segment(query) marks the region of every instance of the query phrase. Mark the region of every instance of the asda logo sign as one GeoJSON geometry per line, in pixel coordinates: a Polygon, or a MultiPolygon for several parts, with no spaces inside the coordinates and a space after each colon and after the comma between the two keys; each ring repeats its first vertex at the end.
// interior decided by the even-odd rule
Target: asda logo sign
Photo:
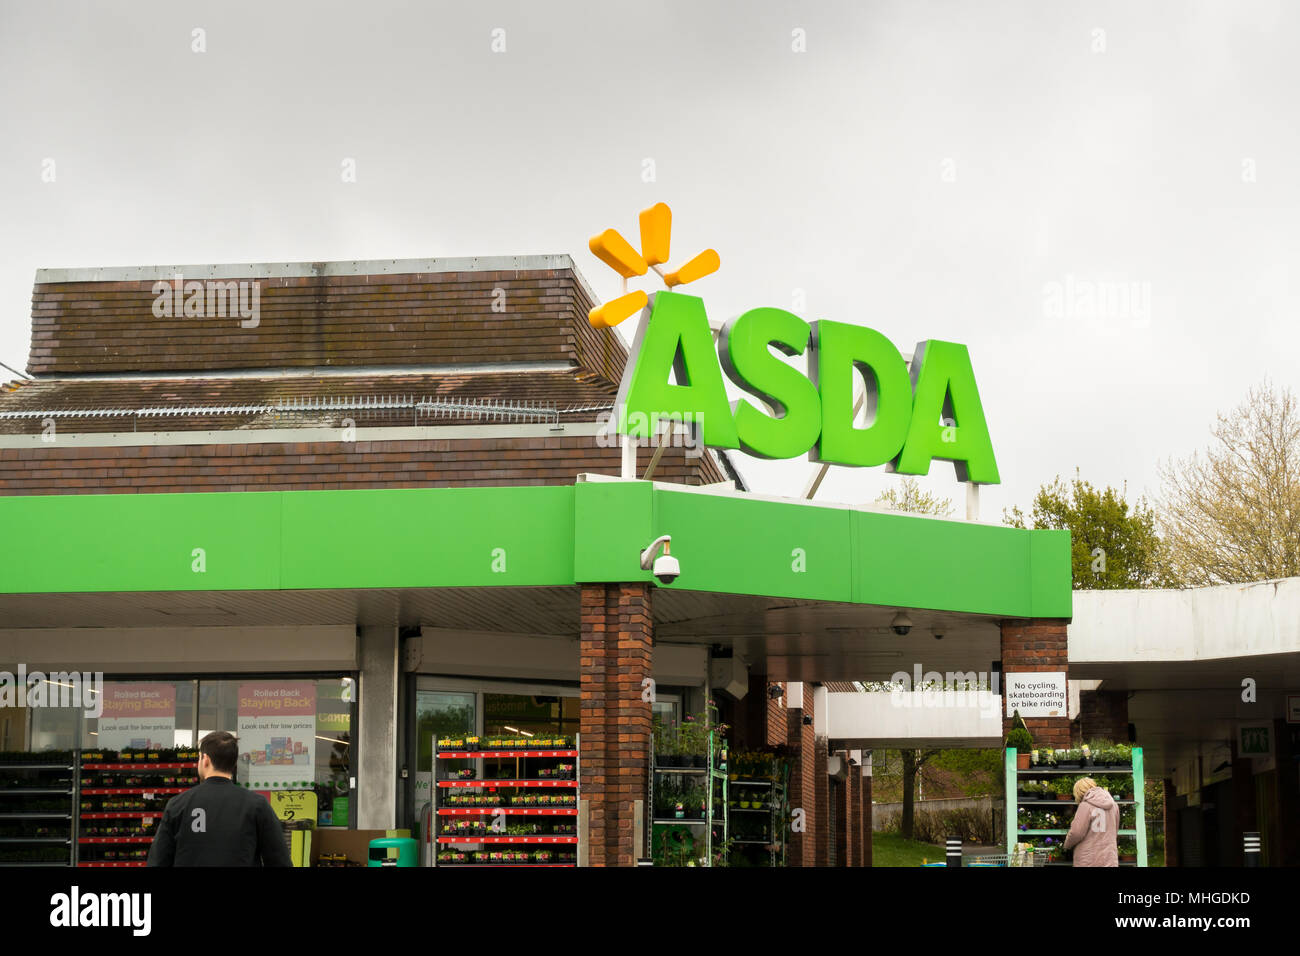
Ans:
{"type": "Polygon", "coordinates": [[[989,485],[1001,481],[969,355],[965,345],[935,340],[919,343],[910,368],[894,344],[871,328],[824,320],[810,323],[781,308],[754,308],[724,324],[715,345],[702,299],[665,290],[648,297],[638,292],[639,303],[645,303],[631,356],[619,389],[617,430],[621,434],[649,440],[665,419],[695,424],[705,445],[738,449],[765,459],[786,459],[808,454],[816,462],[863,467],[882,465],[902,474],[926,475],[934,459],[954,462],[959,480],[989,485]],[[867,426],[854,426],[854,369],[860,370],[867,385],[867,426]],[[771,349],[788,356],[808,354],[809,378],[780,360],[771,349]],[[723,376],[776,414],[749,400],[728,401],[723,376]]]}

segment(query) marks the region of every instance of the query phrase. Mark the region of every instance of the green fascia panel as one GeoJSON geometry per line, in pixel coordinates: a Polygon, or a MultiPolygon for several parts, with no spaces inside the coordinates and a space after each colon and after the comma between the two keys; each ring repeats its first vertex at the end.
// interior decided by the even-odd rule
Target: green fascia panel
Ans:
{"type": "Polygon", "coordinates": [[[1031,617],[1068,619],[1072,617],[1072,556],[1071,533],[1067,530],[1044,530],[1025,532],[1030,535],[1029,542],[1032,610],[1031,617]]]}
{"type": "Polygon", "coordinates": [[[572,486],[555,486],[134,495],[0,497],[0,520],[15,545],[0,567],[0,593],[25,593],[522,586],[570,586],[576,583],[652,580],[638,565],[639,551],[660,534],[669,534],[683,573],[670,588],[977,613],[1011,617],[1070,618],[1070,535],[707,493],[677,491],[647,482],[585,482],[572,486]],[[194,549],[202,549],[205,571],[194,570],[194,549]]]}
{"type": "Polygon", "coordinates": [[[855,512],[858,561],[855,578],[854,602],[1022,617],[1069,617],[1070,584],[1068,531],[1064,537],[1064,552],[1047,546],[1040,549],[1034,542],[1041,535],[1059,538],[1061,532],[1047,532],[901,515],[855,512]]]}
{"type": "Polygon", "coordinates": [[[414,489],[365,489],[342,491],[284,492],[284,589],[516,586],[568,585],[573,583],[574,492],[570,486],[414,489]]]}
{"type": "Polygon", "coordinates": [[[830,601],[851,601],[853,557],[851,511],[727,496],[655,489],[655,534],[672,534],[672,553],[681,561],[682,573],[672,588],[830,601]]]}
{"type": "Polygon", "coordinates": [[[226,590],[280,589],[281,525],[281,494],[208,493],[164,495],[84,495],[0,497],[0,522],[11,545],[0,570],[0,593],[226,590]]]}
{"type": "Polygon", "coordinates": [[[652,575],[640,568],[639,553],[663,532],[654,529],[654,485],[648,481],[620,481],[616,482],[580,482],[574,486],[573,561],[574,580],[581,583],[649,581],[652,575]]]}

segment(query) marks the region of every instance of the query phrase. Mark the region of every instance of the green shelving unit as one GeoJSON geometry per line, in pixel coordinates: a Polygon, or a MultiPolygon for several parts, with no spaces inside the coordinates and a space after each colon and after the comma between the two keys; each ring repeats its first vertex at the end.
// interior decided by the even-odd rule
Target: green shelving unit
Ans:
{"type": "Polygon", "coordinates": [[[703,866],[712,866],[715,830],[720,827],[720,843],[725,846],[728,840],[728,775],[726,767],[726,742],[722,742],[720,748],[715,747],[714,733],[710,730],[708,740],[708,753],[703,767],[661,767],[655,765],[652,752],[648,806],[652,812],[648,852],[652,857],[657,831],[667,833],[667,828],[680,826],[692,829],[702,828],[704,845],[703,866]],[[665,816],[656,811],[656,791],[664,785],[660,781],[664,778],[693,779],[702,775],[704,781],[703,814],[699,817],[687,817],[665,816]],[[719,805],[721,812],[720,819],[715,813],[715,802],[719,805]],[[715,762],[715,754],[720,754],[720,759],[715,762]],[[714,801],[720,795],[720,801],[714,801]]]}
{"type": "MultiPolygon", "coordinates": [[[[1006,805],[1007,854],[1011,857],[1021,836],[1066,836],[1069,828],[1018,830],[1018,813],[1021,806],[1050,806],[1064,801],[1024,800],[1019,798],[1020,781],[1028,779],[1052,779],[1067,775],[1077,777],[1083,776],[1133,774],[1133,799],[1117,801],[1121,808],[1132,805],[1135,809],[1134,829],[1120,829],[1118,837],[1133,837],[1136,843],[1136,864],[1120,864],[1147,867],[1147,843],[1145,809],[1145,784],[1142,748],[1133,746],[1131,753],[1131,765],[1116,767],[1090,767],[1063,769],[1042,769],[1035,767],[1025,770],[1017,770],[1017,750],[1008,747],[1004,753],[1006,805]]],[[[1076,805],[1071,801],[1066,804],[1071,809],[1076,805]]]]}

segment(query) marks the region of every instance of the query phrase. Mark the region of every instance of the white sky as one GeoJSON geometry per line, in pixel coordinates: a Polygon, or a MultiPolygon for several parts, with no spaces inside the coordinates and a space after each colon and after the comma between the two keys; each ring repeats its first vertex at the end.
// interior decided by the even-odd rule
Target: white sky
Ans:
{"type": "MultiPolygon", "coordinates": [[[[29,343],[31,289],[36,268],[195,262],[305,261],[569,252],[600,295],[616,295],[618,279],[586,250],[587,237],[611,225],[633,238],[638,210],[661,199],[674,207],[673,265],[709,245],[721,252],[721,272],[688,288],[720,316],[806,297],[805,317],[871,324],[907,352],[923,337],[969,345],[1004,485],[983,490],[983,518],[993,520],[1058,473],[1154,492],[1157,461],[1204,447],[1215,412],[1235,406],[1264,375],[1291,386],[1300,368],[1296,331],[1300,130],[1296,107],[1300,5],[1277,2],[939,2],[567,3],[21,3],[0,1],[0,361],[23,368],[29,343]],[[1058,318],[1044,305],[1050,282],[1149,291],[1148,311],[1102,314],[1077,301],[1058,318]],[[340,181],[344,157],[357,160],[357,183],[340,181]],[[191,52],[193,28],[206,30],[207,53],[191,52]],[[492,29],[505,29],[506,52],[492,53],[492,29]],[[792,51],[792,30],[806,31],[806,53],[792,51]],[[41,182],[44,159],[55,160],[55,183],[41,182]],[[642,182],[644,159],[654,159],[656,182],[642,182]]],[[[834,468],[819,498],[867,503],[896,476],[834,468]]],[[[797,493],[814,467],[802,460],[743,468],[756,491],[797,493]]],[[[928,484],[964,508],[950,465],[937,462],[928,484]]]]}

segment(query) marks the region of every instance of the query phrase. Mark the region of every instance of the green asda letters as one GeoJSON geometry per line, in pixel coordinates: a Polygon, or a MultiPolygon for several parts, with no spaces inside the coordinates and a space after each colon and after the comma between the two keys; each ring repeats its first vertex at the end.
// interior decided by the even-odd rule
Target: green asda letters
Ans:
{"type": "Polygon", "coordinates": [[[964,345],[932,340],[917,345],[910,372],[897,349],[881,334],[866,327],[822,320],[811,324],[783,309],[757,307],[725,323],[719,335],[716,356],[702,299],[678,293],[657,292],[643,314],[618,395],[618,433],[648,439],[664,419],[696,423],[703,444],[740,450],[769,459],[796,457],[807,452],[814,461],[855,466],[887,465],[899,473],[925,475],[935,458],[954,462],[959,480],[991,485],[1000,480],[968,352],[964,345]],[[867,427],[853,424],[853,369],[860,370],[867,386],[867,427]],[[748,401],[727,402],[722,371],[729,379],[773,410],[772,416],[748,401]],[[771,354],[770,346],[792,356],[808,350],[812,381],[771,354]],[[678,385],[668,381],[674,371],[678,385]]]}

